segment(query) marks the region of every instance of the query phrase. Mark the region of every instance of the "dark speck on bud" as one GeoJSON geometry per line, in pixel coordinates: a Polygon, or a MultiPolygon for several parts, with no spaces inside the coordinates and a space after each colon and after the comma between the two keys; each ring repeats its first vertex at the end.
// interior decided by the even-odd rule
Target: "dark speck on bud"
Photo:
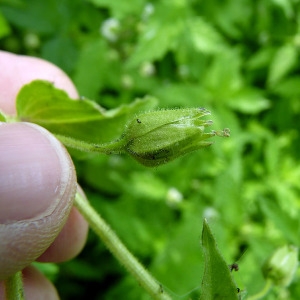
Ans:
{"type": "Polygon", "coordinates": [[[163,110],[148,112],[140,115],[135,119],[129,123],[122,137],[123,150],[124,150],[140,163],[146,166],[157,166],[168,162],[188,153],[202,148],[211,145],[212,141],[207,141],[208,138],[215,136],[229,137],[231,131],[227,128],[221,131],[217,131],[205,132],[205,128],[212,125],[213,121],[201,119],[211,113],[205,108],[190,108],[184,109],[163,110]]]}

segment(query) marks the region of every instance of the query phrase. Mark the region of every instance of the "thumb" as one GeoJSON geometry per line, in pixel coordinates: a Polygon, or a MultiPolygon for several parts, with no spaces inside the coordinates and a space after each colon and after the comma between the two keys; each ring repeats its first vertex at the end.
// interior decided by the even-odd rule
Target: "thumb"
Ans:
{"type": "Polygon", "coordinates": [[[46,130],[36,125],[28,123],[0,123],[0,280],[4,279],[27,266],[44,252],[57,236],[68,217],[76,190],[76,176],[72,161],[64,147],[46,130]]]}

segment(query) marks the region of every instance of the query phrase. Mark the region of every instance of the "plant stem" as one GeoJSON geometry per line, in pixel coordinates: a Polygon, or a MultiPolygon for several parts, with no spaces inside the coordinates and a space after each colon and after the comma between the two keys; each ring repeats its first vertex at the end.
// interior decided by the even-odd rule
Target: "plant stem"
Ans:
{"type": "Polygon", "coordinates": [[[75,200],[75,205],[88,222],[90,226],[101,239],[107,247],[117,259],[137,281],[148,293],[153,299],[164,300],[171,300],[170,296],[169,296],[162,290],[162,286],[149,273],[137,260],[120,240],[110,227],[101,217],[87,201],[77,192],[75,200]]]}
{"type": "Polygon", "coordinates": [[[254,295],[249,297],[247,300],[256,300],[261,299],[265,296],[266,296],[272,286],[272,281],[269,279],[267,279],[265,285],[262,290],[258,293],[254,295]]]}
{"type": "Polygon", "coordinates": [[[23,272],[19,271],[7,279],[4,284],[5,286],[5,291],[6,299],[9,300],[24,300],[24,295],[22,277],[22,273],[23,272]]]}
{"type": "Polygon", "coordinates": [[[75,139],[57,134],[55,135],[65,146],[77,149],[81,151],[88,152],[95,152],[105,154],[118,154],[123,152],[124,144],[124,140],[120,139],[116,141],[103,144],[93,144],[89,142],[79,141],[75,139]]]}

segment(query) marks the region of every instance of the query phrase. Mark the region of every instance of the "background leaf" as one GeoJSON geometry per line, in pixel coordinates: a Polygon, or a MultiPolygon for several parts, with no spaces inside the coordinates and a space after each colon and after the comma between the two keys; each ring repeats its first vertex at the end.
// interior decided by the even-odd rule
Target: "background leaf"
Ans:
{"type": "Polygon", "coordinates": [[[6,119],[4,115],[0,112],[0,121],[2,122],[6,122],[6,119]]]}
{"type": "Polygon", "coordinates": [[[281,80],[284,76],[288,74],[288,72],[292,70],[292,68],[296,66],[298,56],[298,52],[296,48],[293,44],[286,44],[279,48],[275,54],[273,58],[273,60],[270,65],[268,79],[270,85],[274,85],[281,80]]]}
{"type": "Polygon", "coordinates": [[[202,240],[202,245],[203,247],[205,264],[204,273],[201,289],[201,295],[200,300],[227,299],[238,299],[237,294],[237,288],[234,283],[228,266],[221,255],[216,245],[216,242],[213,236],[208,224],[205,219],[203,223],[202,240]]]}
{"type": "Polygon", "coordinates": [[[0,11],[0,38],[1,38],[9,34],[10,32],[10,28],[8,23],[0,11]]]}

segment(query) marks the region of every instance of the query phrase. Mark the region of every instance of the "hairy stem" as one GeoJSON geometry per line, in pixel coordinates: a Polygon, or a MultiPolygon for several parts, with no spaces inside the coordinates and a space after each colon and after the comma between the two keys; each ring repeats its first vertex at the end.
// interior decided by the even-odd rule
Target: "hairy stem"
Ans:
{"type": "Polygon", "coordinates": [[[90,226],[101,239],[107,247],[117,259],[137,281],[141,287],[143,287],[153,299],[164,300],[171,300],[171,298],[163,291],[162,287],[157,280],[155,280],[143,266],[137,260],[120,240],[110,227],[94,209],[88,202],[84,200],[82,196],[77,192],[75,200],[75,205],[88,222],[90,226]]]}
{"type": "Polygon", "coordinates": [[[22,272],[20,271],[18,271],[7,279],[4,284],[5,286],[5,292],[6,298],[4,299],[11,300],[24,300],[24,295],[22,277],[22,272]]]}
{"type": "Polygon", "coordinates": [[[113,142],[102,144],[93,144],[89,142],[80,141],[72,138],[56,134],[55,136],[66,146],[86,152],[96,152],[104,154],[118,154],[123,152],[124,142],[122,139],[113,142]]]}

